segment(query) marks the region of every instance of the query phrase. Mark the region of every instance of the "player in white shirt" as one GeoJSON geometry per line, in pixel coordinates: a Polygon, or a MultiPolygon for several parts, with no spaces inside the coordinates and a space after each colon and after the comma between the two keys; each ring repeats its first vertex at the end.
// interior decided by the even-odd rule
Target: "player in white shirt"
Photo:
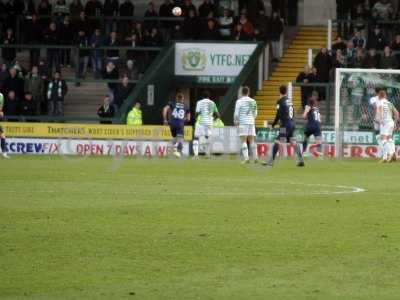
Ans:
{"type": "Polygon", "coordinates": [[[381,90],[379,92],[377,104],[377,119],[379,120],[380,128],[380,138],[382,142],[383,155],[381,162],[388,162],[396,160],[395,147],[393,140],[393,132],[395,127],[395,123],[399,118],[399,113],[391,102],[387,100],[385,91],[381,90]]]}
{"type": "Polygon", "coordinates": [[[377,115],[377,110],[378,98],[379,100],[378,94],[381,89],[380,88],[376,88],[375,90],[376,94],[375,96],[370,98],[369,102],[372,107],[373,107],[374,111],[374,129],[377,142],[378,146],[378,150],[377,155],[379,158],[382,158],[383,152],[382,146],[382,142],[380,138],[380,132],[379,123],[377,115]]]}
{"type": "Polygon", "coordinates": [[[203,91],[203,99],[198,101],[196,105],[196,119],[194,138],[193,143],[193,147],[194,157],[197,158],[199,153],[199,149],[200,145],[204,145],[207,157],[211,156],[211,141],[213,128],[214,118],[220,118],[220,116],[216,105],[214,101],[210,100],[210,93],[207,91],[203,91]]]}
{"type": "Polygon", "coordinates": [[[257,104],[255,100],[249,97],[250,93],[249,87],[245,86],[241,89],[242,97],[237,100],[235,107],[234,118],[234,122],[237,127],[238,125],[239,134],[241,142],[241,152],[244,159],[243,163],[249,163],[249,154],[248,143],[249,143],[252,156],[254,162],[258,162],[257,151],[255,141],[256,132],[255,127],[255,119],[257,115],[257,104]]]}

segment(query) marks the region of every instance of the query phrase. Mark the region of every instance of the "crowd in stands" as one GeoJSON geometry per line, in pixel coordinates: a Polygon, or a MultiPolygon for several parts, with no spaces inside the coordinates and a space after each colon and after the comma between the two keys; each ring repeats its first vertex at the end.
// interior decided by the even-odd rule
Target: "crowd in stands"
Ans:
{"type": "MultiPolygon", "coordinates": [[[[326,83],[334,81],[335,68],[363,68],[396,69],[400,68],[400,22],[398,22],[400,14],[400,9],[398,1],[382,0],[356,0],[352,1],[342,0],[337,0],[337,31],[338,35],[329,52],[326,48],[322,48],[316,55],[313,62],[313,68],[307,67],[304,72],[301,72],[297,78],[297,82],[304,83],[326,83]]],[[[303,106],[307,102],[307,98],[314,89],[311,87],[302,87],[302,98],[303,106]]],[[[325,99],[325,88],[319,88],[321,100],[325,99]]]]}
{"type": "Polygon", "coordinates": [[[263,1],[259,0],[241,3],[240,13],[236,16],[227,1],[204,0],[197,8],[190,0],[166,0],[158,8],[150,1],[144,15],[139,16],[135,14],[135,2],[131,0],[89,0],[85,1],[45,0],[34,1],[10,0],[0,0],[0,37],[1,59],[0,91],[6,96],[6,115],[28,113],[24,111],[22,103],[30,91],[25,88],[30,78],[40,78],[38,85],[32,95],[35,108],[29,109],[29,113],[38,114],[63,115],[62,100],[67,92],[67,83],[63,81],[62,87],[57,83],[49,84],[67,70],[72,67],[77,78],[84,80],[91,72],[94,79],[105,79],[120,80],[120,83],[108,82],[111,103],[118,109],[131,90],[135,81],[139,80],[156,55],[155,51],[134,51],[138,47],[161,47],[171,40],[220,40],[243,41],[271,41],[275,55],[278,55],[277,44],[283,31],[283,25],[279,13],[275,11],[270,17],[266,15],[263,1]],[[19,60],[18,49],[5,46],[14,44],[39,45],[48,45],[43,49],[33,47],[29,49],[26,61],[19,60]],[[49,86],[55,91],[59,104],[54,105],[49,100],[49,86]],[[183,12],[180,19],[173,18],[172,9],[176,6],[181,7],[183,12]],[[14,73],[19,82],[18,91],[9,85],[14,73]],[[12,90],[16,93],[15,100],[19,105],[11,105],[13,96],[12,90]],[[170,18],[157,21],[156,17],[170,18]],[[124,46],[132,49],[117,49],[124,46]],[[247,8],[246,3],[253,2],[247,8]]]}

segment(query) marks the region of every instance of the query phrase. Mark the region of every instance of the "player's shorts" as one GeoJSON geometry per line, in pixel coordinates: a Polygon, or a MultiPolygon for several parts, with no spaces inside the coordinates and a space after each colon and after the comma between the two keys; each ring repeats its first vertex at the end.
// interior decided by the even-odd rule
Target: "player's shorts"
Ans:
{"type": "Polygon", "coordinates": [[[184,137],[184,126],[180,125],[170,125],[170,128],[171,134],[173,138],[180,137],[184,137]]]}
{"type": "Polygon", "coordinates": [[[238,132],[240,137],[241,136],[251,136],[255,137],[256,135],[255,125],[239,125],[238,132]]]}
{"type": "Polygon", "coordinates": [[[195,131],[194,136],[197,138],[202,137],[200,136],[210,137],[212,136],[213,126],[209,126],[200,124],[197,124],[195,128],[195,131]]]}
{"type": "Polygon", "coordinates": [[[281,126],[279,130],[279,134],[276,139],[276,140],[289,142],[293,139],[294,135],[295,127],[296,126],[288,124],[287,126],[281,126]]]}
{"type": "Polygon", "coordinates": [[[393,135],[394,127],[394,122],[389,122],[380,126],[380,134],[383,135],[387,136],[391,136],[393,135]]]}
{"type": "Polygon", "coordinates": [[[315,137],[321,137],[322,135],[321,130],[319,126],[306,126],[304,133],[304,134],[306,137],[310,137],[312,134],[315,137]]]}

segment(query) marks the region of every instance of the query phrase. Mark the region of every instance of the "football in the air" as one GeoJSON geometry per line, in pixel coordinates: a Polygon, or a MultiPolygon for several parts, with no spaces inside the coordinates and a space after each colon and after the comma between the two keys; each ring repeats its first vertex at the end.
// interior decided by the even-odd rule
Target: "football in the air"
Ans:
{"type": "Polygon", "coordinates": [[[178,17],[182,15],[182,10],[181,8],[177,6],[178,7],[174,7],[172,10],[173,15],[178,17]]]}

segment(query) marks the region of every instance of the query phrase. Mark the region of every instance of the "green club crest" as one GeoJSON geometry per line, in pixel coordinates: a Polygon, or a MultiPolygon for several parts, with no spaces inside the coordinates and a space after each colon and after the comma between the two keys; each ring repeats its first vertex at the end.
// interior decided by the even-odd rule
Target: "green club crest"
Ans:
{"type": "Polygon", "coordinates": [[[193,48],[191,49],[184,50],[181,60],[182,62],[183,69],[187,71],[201,71],[205,69],[207,62],[207,58],[204,50],[202,49],[193,48]]]}

